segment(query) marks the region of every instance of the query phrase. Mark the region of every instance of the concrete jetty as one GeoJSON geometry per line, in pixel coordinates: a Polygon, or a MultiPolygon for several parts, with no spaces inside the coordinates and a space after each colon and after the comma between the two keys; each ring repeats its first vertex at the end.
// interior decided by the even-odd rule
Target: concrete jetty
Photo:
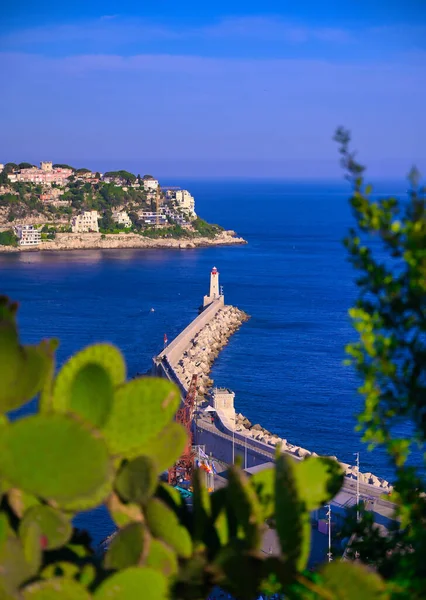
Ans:
{"type": "MultiPolygon", "coordinates": [[[[196,442],[205,445],[207,451],[220,460],[231,464],[236,455],[241,455],[246,468],[251,468],[272,460],[277,445],[297,461],[317,454],[299,446],[292,444],[285,439],[265,429],[259,424],[252,424],[242,413],[236,413],[233,401],[222,402],[213,388],[213,382],[209,376],[212,365],[222,348],[227,344],[230,336],[250,317],[236,307],[225,305],[223,293],[219,292],[217,268],[211,272],[210,294],[204,297],[204,309],[160,354],[153,359],[152,374],[168,378],[179,386],[183,399],[186,395],[193,374],[197,374],[199,383],[197,421],[194,425],[196,430],[196,442]],[[210,416],[202,411],[210,402],[215,416],[213,424],[210,416]]],[[[378,498],[381,494],[391,492],[393,488],[388,481],[369,472],[359,474],[359,480],[365,496],[378,498]]],[[[353,494],[358,475],[356,466],[340,463],[346,475],[345,489],[353,494]]]]}

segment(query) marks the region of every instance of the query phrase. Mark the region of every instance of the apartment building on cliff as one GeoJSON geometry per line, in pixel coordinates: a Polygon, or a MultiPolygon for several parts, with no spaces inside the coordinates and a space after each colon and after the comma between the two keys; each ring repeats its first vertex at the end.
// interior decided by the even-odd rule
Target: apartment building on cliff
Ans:
{"type": "Polygon", "coordinates": [[[195,209],[195,200],[193,196],[186,190],[179,190],[175,192],[175,200],[178,207],[188,215],[191,219],[195,219],[197,215],[196,216],[195,209]]]}
{"type": "Polygon", "coordinates": [[[41,235],[40,230],[36,229],[34,225],[17,225],[14,229],[19,241],[19,246],[35,246],[41,244],[41,235]]]}
{"type": "Polygon", "coordinates": [[[98,219],[100,218],[97,211],[83,211],[82,213],[72,218],[72,233],[98,233],[99,231],[98,219]]]}
{"type": "Polygon", "coordinates": [[[118,224],[123,224],[125,228],[129,228],[132,227],[132,222],[127,212],[125,211],[115,211],[112,215],[112,219],[118,224]]]}

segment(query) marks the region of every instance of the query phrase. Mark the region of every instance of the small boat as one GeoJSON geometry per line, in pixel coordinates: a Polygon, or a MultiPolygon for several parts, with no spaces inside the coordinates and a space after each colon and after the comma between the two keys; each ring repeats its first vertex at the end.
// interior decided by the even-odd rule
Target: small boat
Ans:
{"type": "Polygon", "coordinates": [[[151,307],[150,312],[155,312],[155,310],[156,309],[152,308],[151,307]]]}

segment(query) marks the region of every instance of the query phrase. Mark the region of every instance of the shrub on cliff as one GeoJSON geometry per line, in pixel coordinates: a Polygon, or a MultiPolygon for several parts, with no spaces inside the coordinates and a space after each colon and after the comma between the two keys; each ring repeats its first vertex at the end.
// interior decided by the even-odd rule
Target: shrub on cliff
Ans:
{"type": "Polygon", "coordinates": [[[16,246],[18,245],[18,241],[16,236],[13,231],[12,229],[1,232],[0,233],[0,245],[17,247],[16,246]]]}

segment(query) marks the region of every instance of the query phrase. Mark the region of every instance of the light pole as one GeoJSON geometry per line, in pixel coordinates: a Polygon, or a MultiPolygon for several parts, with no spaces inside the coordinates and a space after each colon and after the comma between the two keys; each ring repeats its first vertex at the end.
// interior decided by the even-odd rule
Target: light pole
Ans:
{"type": "Polygon", "coordinates": [[[358,522],[360,517],[359,508],[360,495],[359,484],[359,477],[360,473],[359,468],[359,452],[353,453],[356,457],[357,474],[356,493],[357,513],[357,520],[358,522]]]}
{"type": "Polygon", "coordinates": [[[328,518],[328,555],[327,553],[328,558],[328,562],[332,562],[331,543],[331,505],[326,505],[326,507],[328,511],[326,515],[328,518]]]}
{"type": "Polygon", "coordinates": [[[244,448],[245,456],[245,469],[247,469],[247,432],[245,432],[244,442],[245,446],[244,448]]]}

